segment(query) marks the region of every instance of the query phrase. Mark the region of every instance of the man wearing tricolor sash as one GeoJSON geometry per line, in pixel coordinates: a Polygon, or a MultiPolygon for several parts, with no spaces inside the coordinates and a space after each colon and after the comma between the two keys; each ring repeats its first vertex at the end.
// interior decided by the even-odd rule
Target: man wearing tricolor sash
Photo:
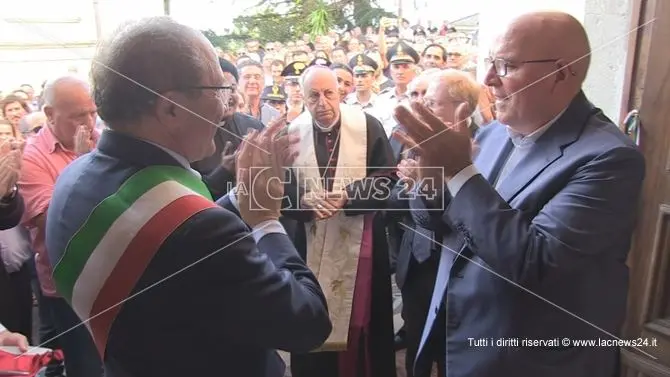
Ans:
{"type": "Polygon", "coordinates": [[[388,250],[383,223],[377,211],[384,209],[387,197],[394,182],[393,163],[389,142],[379,121],[357,108],[340,103],[336,75],[326,67],[313,66],[302,75],[302,84],[307,111],[291,122],[289,130],[300,135],[298,155],[292,166],[291,188],[286,193],[293,207],[283,213],[297,219],[302,223],[297,227],[295,244],[318,279],[327,299],[333,330],[325,344],[309,353],[293,353],[291,360],[292,377],[352,377],[395,376],[391,291],[388,250]]]}
{"type": "MultiPolygon", "coordinates": [[[[216,375],[260,377],[283,377],[285,366],[275,349],[304,353],[321,345],[332,329],[323,293],[313,273],[307,268],[278,220],[284,186],[280,183],[235,191],[221,200],[225,208],[214,203],[200,175],[188,165],[214,152],[213,136],[233,93],[220,68],[213,47],[201,33],[163,16],[123,25],[99,50],[92,69],[93,95],[101,118],[109,127],[100,138],[97,149],[73,162],[58,178],[47,216],[47,244],[56,287],[88,328],[104,362],[106,377],[174,377],[216,375]]],[[[236,163],[238,182],[271,182],[283,172],[280,164],[290,163],[290,136],[277,136],[285,125],[281,120],[244,140],[236,163]]]]}

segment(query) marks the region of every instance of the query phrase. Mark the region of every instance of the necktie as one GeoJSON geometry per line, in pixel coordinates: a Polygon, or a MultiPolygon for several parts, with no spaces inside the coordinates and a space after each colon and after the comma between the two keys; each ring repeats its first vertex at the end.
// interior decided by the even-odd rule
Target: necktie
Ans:
{"type": "MultiPolygon", "coordinates": [[[[429,229],[430,219],[429,214],[425,211],[415,211],[417,210],[411,212],[415,225],[414,229],[415,233],[412,240],[411,249],[412,253],[417,261],[421,263],[428,259],[430,257],[433,247],[434,232],[429,229]]],[[[421,199],[413,199],[417,201],[421,199]]]]}

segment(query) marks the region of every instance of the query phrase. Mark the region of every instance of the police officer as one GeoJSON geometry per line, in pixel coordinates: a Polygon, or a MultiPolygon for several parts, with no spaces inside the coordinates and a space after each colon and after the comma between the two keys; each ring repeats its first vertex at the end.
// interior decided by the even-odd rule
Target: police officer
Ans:
{"type": "Polygon", "coordinates": [[[286,94],[283,88],[276,84],[269,86],[265,87],[261,95],[261,100],[266,104],[274,108],[279,111],[282,116],[286,113],[286,94]]]}
{"type": "Polygon", "coordinates": [[[308,66],[307,64],[301,61],[296,61],[287,65],[282,71],[281,76],[284,77],[284,89],[286,97],[286,108],[287,122],[290,122],[304,111],[304,106],[302,90],[300,84],[300,76],[308,66]]]}
{"type": "Polygon", "coordinates": [[[380,120],[388,136],[390,135],[397,122],[393,114],[396,107],[407,99],[407,86],[416,76],[416,66],[420,60],[420,56],[413,48],[403,41],[400,41],[389,49],[387,53],[387,59],[390,65],[390,71],[392,79],[396,85],[392,88],[388,88],[379,93],[373,104],[374,112],[380,116],[380,120]]]}
{"type": "Polygon", "coordinates": [[[373,108],[373,103],[377,96],[373,91],[373,86],[375,79],[375,73],[379,67],[375,60],[364,54],[357,54],[349,61],[349,66],[353,71],[354,76],[355,92],[351,93],[346,99],[346,103],[350,105],[358,106],[364,110],[369,110],[373,108]]]}

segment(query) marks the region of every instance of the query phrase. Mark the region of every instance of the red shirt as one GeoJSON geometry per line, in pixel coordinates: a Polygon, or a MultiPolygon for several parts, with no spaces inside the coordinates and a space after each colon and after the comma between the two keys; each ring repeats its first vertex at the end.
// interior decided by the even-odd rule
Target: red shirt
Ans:
{"type": "Polygon", "coordinates": [[[75,153],[64,148],[60,142],[56,139],[48,125],[45,125],[25,147],[20,178],[18,184],[25,203],[25,211],[21,223],[30,230],[32,247],[36,255],[36,268],[42,292],[46,296],[58,296],[52,278],[52,271],[45,245],[45,230],[35,224],[35,219],[42,214],[46,214],[52,195],[56,180],[62,170],[77,157],[75,153]]]}

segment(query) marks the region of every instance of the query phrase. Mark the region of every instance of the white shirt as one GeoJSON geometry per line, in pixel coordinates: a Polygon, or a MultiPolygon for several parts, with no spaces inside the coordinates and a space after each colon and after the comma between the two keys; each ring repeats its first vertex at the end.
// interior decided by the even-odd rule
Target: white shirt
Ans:
{"type": "Polygon", "coordinates": [[[408,98],[406,94],[403,94],[399,96],[396,93],[396,87],[392,87],[380,92],[378,96],[376,97],[371,110],[381,122],[387,136],[389,138],[394,128],[398,123],[394,115],[395,108],[404,102],[408,102],[408,98]]]}
{"type": "MultiPolygon", "coordinates": [[[[514,153],[526,150],[546,132],[564,113],[567,109],[563,109],[557,116],[535,131],[525,137],[521,134],[514,132],[509,126],[507,129],[515,148],[508,158],[501,170],[496,179],[505,177],[506,173],[512,170],[520,160],[520,158],[514,158],[514,153]]],[[[445,180],[448,190],[454,198],[462,187],[473,177],[479,173],[473,165],[469,165],[460,171],[450,179],[445,180]]]]}

